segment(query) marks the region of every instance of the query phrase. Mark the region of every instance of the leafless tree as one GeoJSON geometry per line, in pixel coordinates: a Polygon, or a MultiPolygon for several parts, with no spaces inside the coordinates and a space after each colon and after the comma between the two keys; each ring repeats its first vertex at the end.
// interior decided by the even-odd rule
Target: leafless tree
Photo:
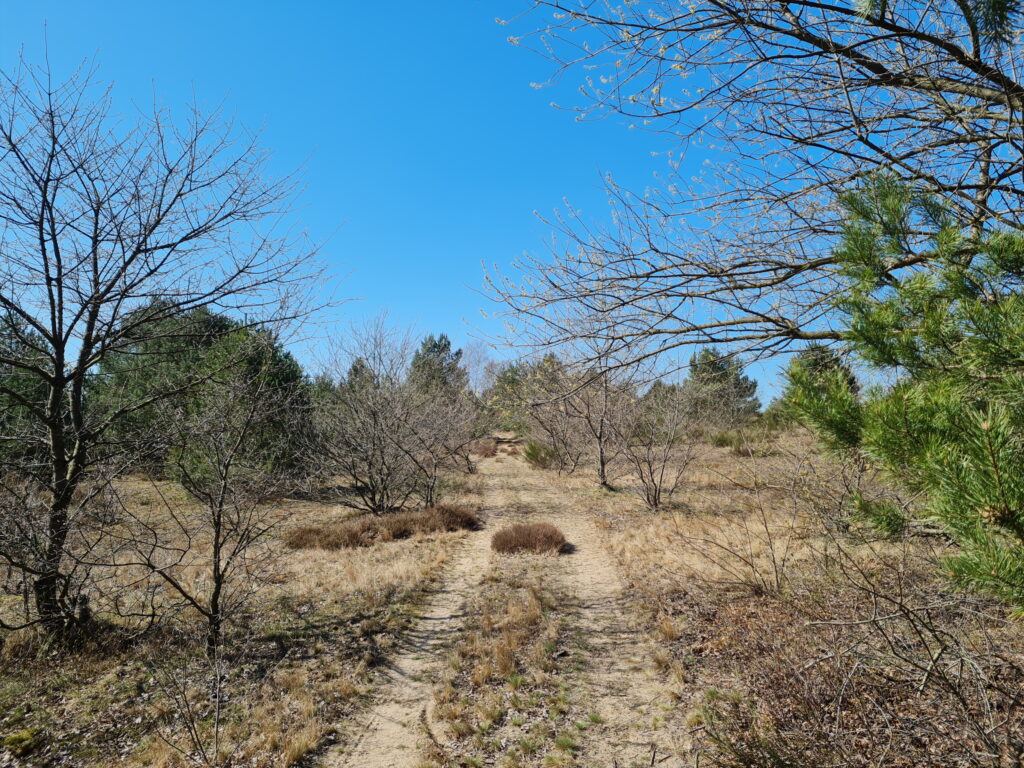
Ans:
{"type": "Polygon", "coordinates": [[[439,486],[444,473],[473,468],[468,447],[478,435],[475,428],[478,415],[478,405],[471,393],[440,390],[423,391],[407,381],[403,391],[411,402],[405,427],[398,435],[403,450],[418,470],[420,495],[424,505],[428,507],[434,506],[439,499],[439,486]]]}
{"type": "Polygon", "coordinates": [[[600,370],[582,373],[583,383],[567,395],[566,403],[570,411],[575,417],[578,425],[591,444],[598,481],[601,486],[611,489],[615,478],[615,464],[623,449],[620,431],[615,426],[630,406],[634,391],[620,382],[612,371],[600,370]]]}
{"type": "Polygon", "coordinates": [[[481,341],[473,340],[462,349],[461,364],[467,374],[470,391],[479,396],[493,385],[493,378],[494,368],[496,364],[491,355],[490,347],[481,341]]]}
{"type": "Polygon", "coordinates": [[[89,73],[79,73],[62,84],[52,84],[48,73],[24,67],[16,73],[0,75],[0,329],[30,355],[0,353],[0,365],[41,386],[42,399],[29,398],[6,377],[0,383],[0,395],[24,414],[28,429],[2,438],[34,441],[44,458],[12,469],[35,480],[34,547],[27,556],[0,551],[0,558],[31,578],[37,621],[56,633],[77,622],[76,607],[68,601],[70,547],[76,536],[78,497],[92,470],[123,464],[122,448],[107,439],[118,419],[197,383],[177,382],[171,392],[157,387],[141,396],[125,393],[122,401],[100,413],[90,409],[85,393],[88,378],[108,356],[144,339],[188,335],[188,323],[167,323],[204,307],[246,318],[248,323],[299,316],[308,308],[302,300],[309,285],[311,252],[296,239],[273,234],[289,194],[289,182],[265,181],[266,154],[230,124],[194,109],[185,122],[172,122],[162,109],[128,124],[113,114],[109,92],[98,90],[89,73]]]}
{"type": "MultiPolygon", "coordinates": [[[[837,340],[832,304],[843,286],[832,251],[841,222],[840,197],[868,175],[884,171],[937,194],[966,227],[977,232],[1022,227],[1024,154],[1021,139],[1024,87],[1018,79],[1024,53],[1017,38],[1015,5],[980,2],[822,3],[812,0],[776,4],[767,0],[644,0],[622,4],[601,0],[534,0],[531,18],[540,19],[539,30],[513,40],[535,48],[554,62],[561,79],[580,73],[583,97],[576,107],[582,120],[614,113],[665,135],[675,175],[662,189],[633,194],[608,181],[615,215],[608,230],[595,229],[574,213],[554,223],[566,241],[551,258],[529,257],[517,266],[523,278],[490,277],[495,295],[508,304],[511,329],[536,347],[558,346],[581,335],[570,319],[580,306],[589,308],[595,326],[587,332],[612,346],[618,360],[627,363],[692,344],[716,344],[757,355],[771,354],[811,340],[837,340]],[[692,157],[704,163],[694,177],[692,157]]],[[[890,273],[925,268],[933,258],[926,248],[916,248],[885,265],[890,273]]]]}
{"type": "MultiPolygon", "coordinates": [[[[77,628],[85,629],[91,626],[102,584],[113,587],[102,595],[104,608],[112,608],[119,598],[118,591],[110,582],[110,574],[94,571],[95,564],[112,562],[121,543],[106,534],[118,517],[119,505],[110,485],[110,472],[96,471],[81,483],[66,509],[69,531],[65,547],[75,555],[67,559],[58,594],[61,603],[73,618],[77,628]]],[[[0,628],[11,630],[36,625],[41,619],[33,609],[33,573],[20,564],[36,562],[46,550],[49,497],[46,486],[36,478],[8,470],[0,478],[0,555],[7,566],[6,591],[21,598],[23,609],[19,615],[0,616],[0,628]]]]}
{"type": "Polygon", "coordinates": [[[379,514],[401,509],[416,495],[428,507],[438,501],[439,483],[445,472],[458,470],[469,465],[468,449],[475,436],[478,406],[471,393],[442,386],[428,386],[409,377],[414,347],[411,335],[388,327],[382,317],[355,332],[336,356],[335,368],[347,370],[318,414],[324,437],[325,472],[340,474],[351,484],[363,509],[379,514]]]}
{"type": "Polygon", "coordinates": [[[695,397],[694,387],[655,384],[644,396],[631,403],[628,412],[614,423],[620,432],[623,453],[635,476],[640,496],[651,509],[656,510],[668,503],[678,488],[686,471],[696,458],[702,435],[702,427],[709,413],[702,406],[702,398],[695,397]]]}
{"type": "Polygon", "coordinates": [[[530,431],[551,451],[559,472],[573,473],[583,461],[587,446],[577,418],[576,410],[569,402],[569,395],[575,392],[578,385],[563,361],[550,354],[523,366],[526,375],[518,382],[516,397],[526,406],[524,410],[530,431]]]}
{"type": "Polygon", "coordinates": [[[274,559],[262,544],[281,516],[265,502],[287,485],[286,472],[272,466],[273,440],[289,440],[292,436],[264,429],[277,412],[292,413],[295,390],[276,387],[263,369],[228,373],[204,389],[199,404],[188,408],[164,408],[164,423],[173,474],[188,496],[185,504],[161,492],[162,504],[155,510],[147,507],[144,514],[126,509],[129,520],[124,527],[134,556],[118,564],[140,567],[206,622],[206,651],[212,660],[218,656],[225,623],[238,615],[266,582],[274,559]]]}
{"type": "Polygon", "coordinates": [[[340,475],[350,484],[358,499],[359,506],[378,515],[402,508],[417,491],[417,469],[395,436],[402,433],[409,418],[410,405],[404,389],[412,347],[411,338],[386,327],[383,319],[379,318],[352,333],[350,338],[336,350],[331,364],[336,374],[330,377],[337,384],[317,412],[323,439],[323,469],[329,475],[340,475]]]}

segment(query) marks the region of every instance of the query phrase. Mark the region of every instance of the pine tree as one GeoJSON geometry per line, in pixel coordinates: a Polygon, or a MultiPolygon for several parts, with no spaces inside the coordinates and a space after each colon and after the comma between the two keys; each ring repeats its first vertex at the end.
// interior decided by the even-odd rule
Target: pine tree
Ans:
{"type": "Polygon", "coordinates": [[[462,349],[454,350],[446,333],[436,337],[432,335],[426,337],[412,359],[410,370],[410,380],[422,389],[452,392],[461,392],[468,387],[468,374],[461,365],[462,349]]]}
{"type": "MultiPolygon", "coordinates": [[[[248,326],[225,316],[202,309],[185,315],[161,321],[161,337],[141,339],[108,356],[88,383],[87,406],[92,419],[103,420],[127,398],[142,403],[157,382],[161,391],[181,393],[118,416],[109,429],[110,441],[151,471],[161,472],[169,457],[162,439],[162,420],[170,409],[201,412],[206,400],[217,397],[229,381],[248,382],[254,393],[274,391],[286,408],[280,404],[246,434],[251,438],[250,460],[259,456],[266,468],[279,471],[300,469],[304,439],[312,433],[306,377],[300,365],[272,334],[248,326]]],[[[154,311],[155,305],[138,311],[154,311]]]]}
{"type": "MultiPolygon", "coordinates": [[[[30,411],[44,402],[48,393],[47,386],[34,376],[12,363],[0,367],[0,473],[11,467],[17,467],[21,471],[44,470],[48,449],[46,432],[37,428],[36,421],[30,411]]],[[[13,317],[8,316],[0,320],[0,358],[22,361],[26,366],[46,365],[40,351],[43,347],[37,334],[13,317]]]]}
{"type": "Polygon", "coordinates": [[[792,368],[800,367],[806,370],[812,378],[823,379],[830,377],[835,372],[839,372],[842,383],[855,394],[859,392],[860,386],[855,375],[847,362],[834,348],[816,343],[812,343],[797,354],[790,364],[792,368]]]}
{"type": "Polygon", "coordinates": [[[687,384],[695,389],[706,401],[706,408],[716,410],[723,414],[727,414],[729,420],[742,419],[756,414],[760,408],[760,403],[756,395],[757,382],[743,374],[744,366],[737,358],[721,354],[715,347],[706,347],[691,357],[687,384]]]}
{"type": "Polygon", "coordinates": [[[849,219],[839,251],[849,290],[840,307],[845,317],[845,336],[850,350],[870,365],[896,379],[894,386],[857,393],[839,369],[816,377],[807,366],[794,366],[789,379],[794,405],[833,449],[858,452],[926,499],[921,515],[943,526],[960,548],[946,563],[956,582],[994,594],[1024,611],[1024,295],[1024,235],[1010,231],[982,232],[963,226],[932,198],[883,176],[845,200],[849,219]],[[915,256],[926,251],[934,256],[934,269],[914,269],[915,256]],[[893,264],[907,265],[891,277],[893,264]]]}
{"type": "Polygon", "coordinates": [[[501,366],[495,374],[493,383],[483,394],[482,398],[486,406],[490,424],[498,429],[512,431],[524,435],[529,429],[529,411],[524,392],[529,371],[529,364],[521,362],[511,362],[501,366]]]}

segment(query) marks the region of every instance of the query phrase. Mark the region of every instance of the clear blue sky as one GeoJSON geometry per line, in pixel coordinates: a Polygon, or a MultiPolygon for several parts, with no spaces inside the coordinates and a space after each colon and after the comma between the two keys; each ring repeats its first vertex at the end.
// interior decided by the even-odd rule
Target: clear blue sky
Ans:
{"type": "Polygon", "coordinates": [[[64,76],[86,59],[98,63],[100,78],[114,84],[115,103],[122,111],[151,104],[153,96],[174,109],[196,98],[207,107],[220,104],[247,127],[263,130],[262,143],[274,153],[274,169],[284,174],[301,166],[304,189],[296,215],[301,226],[320,242],[339,296],[361,298],[337,312],[344,323],[388,311],[395,322],[449,335],[463,344],[476,327],[493,333],[496,323],[481,319],[483,263],[505,265],[523,251],[544,252],[549,231],[533,213],[551,214],[566,197],[589,218],[602,222],[609,208],[600,186],[603,172],[635,189],[653,182],[653,173],[665,170],[664,140],[644,131],[629,131],[623,118],[583,124],[550,103],[573,101],[580,73],[572,73],[554,88],[532,88],[552,74],[551,64],[529,50],[511,45],[506,37],[530,31],[537,18],[502,27],[494,19],[513,17],[528,6],[528,0],[399,0],[391,3],[343,2],[61,2],[0,0],[0,66],[11,68],[22,50],[29,62],[41,62],[45,37],[54,74],[64,76]]]}

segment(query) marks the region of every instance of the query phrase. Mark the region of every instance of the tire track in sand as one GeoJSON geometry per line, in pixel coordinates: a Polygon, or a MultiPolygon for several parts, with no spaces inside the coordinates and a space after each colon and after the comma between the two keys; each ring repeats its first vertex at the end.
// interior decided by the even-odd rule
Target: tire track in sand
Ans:
{"type": "MultiPolygon", "coordinates": [[[[356,720],[356,735],[328,751],[321,764],[324,768],[415,768],[421,761],[421,749],[426,740],[423,724],[428,705],[432,700],[436,670],[444,662],[456,636],[464,624],[467,605],[487,568],[490,556],[489,544],[495,522],[501,519],[501,510],[491,504],[491,484],[485,475],[483,516],[485,524],[481,530],[470,532],[453,557],[453,561],[443,576],[442,586],[432,595],[413,625],[399,640],[398,650],[382,671],[384,679],[379,683],[372,707],[356,720]]],[[[481,469],[490,462],[481,462],[481,469]]]]}

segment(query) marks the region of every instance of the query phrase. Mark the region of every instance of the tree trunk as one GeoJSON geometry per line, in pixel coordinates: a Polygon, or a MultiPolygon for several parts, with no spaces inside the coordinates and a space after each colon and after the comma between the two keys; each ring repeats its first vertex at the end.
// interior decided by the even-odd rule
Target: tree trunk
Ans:
{"type": "Polygon", "coordinates": [[[221,642],[222,626],[222,618],[218,610],[210,613],[208,617],[208,625],[206,643],[206,650],[207,656],[211,659],[215,659],[221,642]]]}
{"type": "Polygon", "coordinates": [[[58,484],[50,505],[47,543],[39,574],[35,579],[33,585],[37,613],[45,629],[52,634],[59,634],[68,628],[74,621],[73,608],[67,606],[62,599],[62,584],[66,577],[61,570],[61,566],[68,533],[68,511],[74,484],[68,482],[58,484]]]}

